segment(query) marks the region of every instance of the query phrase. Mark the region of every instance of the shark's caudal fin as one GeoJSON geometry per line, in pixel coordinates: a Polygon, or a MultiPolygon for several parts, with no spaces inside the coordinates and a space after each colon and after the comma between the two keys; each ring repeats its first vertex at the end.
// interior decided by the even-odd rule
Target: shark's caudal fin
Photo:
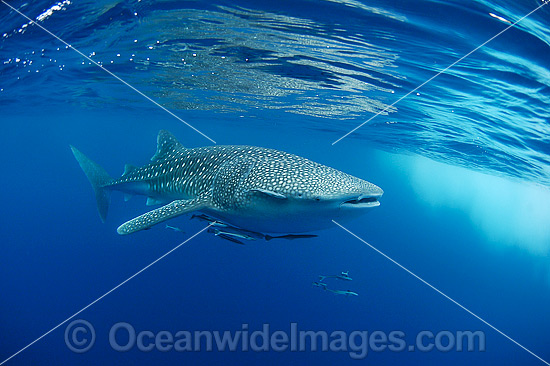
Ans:
{"type": "Polygon", "coordinates": [[[73,146],[70,146],[73,153],[80,166],[89,180],[95,192],[98,212],[103,222],[105,222],[108,210],[110,199],[110,195],[111,191],[104,186],[113,180],[104,169],[99,165],[91,160],[73,146]]]}

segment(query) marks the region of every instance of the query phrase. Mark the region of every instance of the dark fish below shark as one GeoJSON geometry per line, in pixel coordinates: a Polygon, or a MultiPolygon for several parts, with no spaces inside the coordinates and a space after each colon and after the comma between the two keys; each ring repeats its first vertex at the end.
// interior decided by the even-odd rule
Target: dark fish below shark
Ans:
{"type": "Polygon", "coordinates": [[[245,244],[238,239],[251,240],[260,240],[262,239],[268,241],[275,239],[279,239],[292,240],[318,237],[317,235],[305,234],[290,234],[274,236],[242,229],[225,224],[221,227],[215,227],[221,223],[211,218],[211,223],[208,232],[227,240],[241,244],[245,244]]]}
{"type": "Polygon", "coordinates": [[[333,225],[332,220],[344,221],[355,218],[380,204],[378,200],[384,192],[378,186],[329,167],[292,154],[272,149],[249,146],[217,146],[193,148],[184,148],[170,132],[161,130],[157,139],[157,150],[150,163],[140,167],[126,165],[123,175],[117,179],[111,178],[105,170],[71,145],[72,152],[95,190],[97,206],[101,219],[105,222],[112,190],[122,191],[127,195],[144,195],[148,197],[147,205],[165,204],[160,207],[126,222],[117,229],[118,234],[127,234],[146,229],[161,222],[190,212],[200,212],[236,227],[258,233],[298,233],[322,229],[333,225]]]}

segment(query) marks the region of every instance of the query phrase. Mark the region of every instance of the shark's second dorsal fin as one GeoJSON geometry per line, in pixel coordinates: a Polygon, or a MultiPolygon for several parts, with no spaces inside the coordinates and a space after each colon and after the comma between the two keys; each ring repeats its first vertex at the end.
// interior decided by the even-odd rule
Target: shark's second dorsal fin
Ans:
{"type": "Polygon", "coordinates": [[[169,132],[165,130],[160,130],[157,139],[157,149],[155,155],[150,159],[153,161],[160,160],[165,158],[171,154],[179,149],[183,148],[183,146],[176,138],[176,137],[169,132]]]}
{"type": "Polygon", "coordinates": [[[133,165],[129,164],[126,164],[124,168],[123,176],[128,174],[137,169],[137,167],[133,165]]]}

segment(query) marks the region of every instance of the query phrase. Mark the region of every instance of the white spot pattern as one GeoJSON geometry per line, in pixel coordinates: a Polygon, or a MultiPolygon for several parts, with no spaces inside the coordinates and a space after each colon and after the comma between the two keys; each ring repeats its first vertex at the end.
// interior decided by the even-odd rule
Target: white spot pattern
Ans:
{"type": "Polygon", "coordinates": [[[144,182],[148,184],[151,196],[179,200],[141,216],[121,226],[128,233],[143,229],[161,221],[166,217],[181,209],[184,203],[200,197],[215,209],[244,208],[258,198],[253,194],[259,190],[295,199],[326,199],[375,191],[380,188],[366,181],[295,155],[271,149],[249,146],[220,146],[202,147],[189,149],[184,147],[168,131],[160,131],[158,138],[158,147],[151,163],[129,172],[109,185],[114,189],[127,183],[144,182]]]}

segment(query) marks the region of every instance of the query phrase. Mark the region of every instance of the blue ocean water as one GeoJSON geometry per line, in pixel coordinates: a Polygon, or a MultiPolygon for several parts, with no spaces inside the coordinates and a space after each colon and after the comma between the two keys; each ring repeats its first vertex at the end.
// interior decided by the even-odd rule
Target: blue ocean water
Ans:
{"type": "MultiPolygon", "coordinates": [[[[41,1],[0,3],[0,84],[2,188],[0,291],[0,363],[158,258],[205,226],[184,216],[168,222],[185,230],[185,235],[160,226],[128,236],[118,236],[116,226],[146,211],[144,198],[125,201],[114,193],[107,223],[101,224],[90,187],[68,147],[74,144],[116,177],[126,164],[145,165],[154,153],[158,130],[169,129],[187,147],[205,146],[213,143],[72,49],[78,50],[220,144],[247,144],[284,150],[333,167],[375,183],[384,189],[381,206],[345,227],[543,359],[550,362],[549,338],[550,320],[550,109],[550,5],[537,1],[361,1],[357,0],[291,1],[41,1]],[[7,3],[70,44],[71,48],[9,8],[7,3]],[[449,69],[445,68],[522,18],[518,23],[449,69]],[[367,123],[346,138],[333,143],[368,119],[367,123]],[[420,89],[415,87],[444,71],[420,89]]],[[[76,316],[93,324],[96,336],[92,349],[78,354],[67,348],[65,337],[68,321],[5,363],[17,365],[182,363],[189,364],[355,364],[349,351],[242,351],[140,351],[137,346],[124,353],[112,348],[108,332],[119,322],[131,324],[137,332],[222,331],[262,330],[263,325],[289,333],[293,322],[302,330],[325,331],[403,332],[409,345],[419,332],[482,331],[485,339],[485,351],[416,351],[369,350],[365,360],[378,364],[482,364],[539,365],[543,362],[336,225],[308,240],[253,242],[239,246],[202,233],[76,316]],[[337,296],[310,285],[321,274],[334,274],[347,270],[354,281],[330,283],[359,293],[358,297],[337,296]]],[[[87,340],[90,334],[80,333],[77,340],[87,340]]]]}

